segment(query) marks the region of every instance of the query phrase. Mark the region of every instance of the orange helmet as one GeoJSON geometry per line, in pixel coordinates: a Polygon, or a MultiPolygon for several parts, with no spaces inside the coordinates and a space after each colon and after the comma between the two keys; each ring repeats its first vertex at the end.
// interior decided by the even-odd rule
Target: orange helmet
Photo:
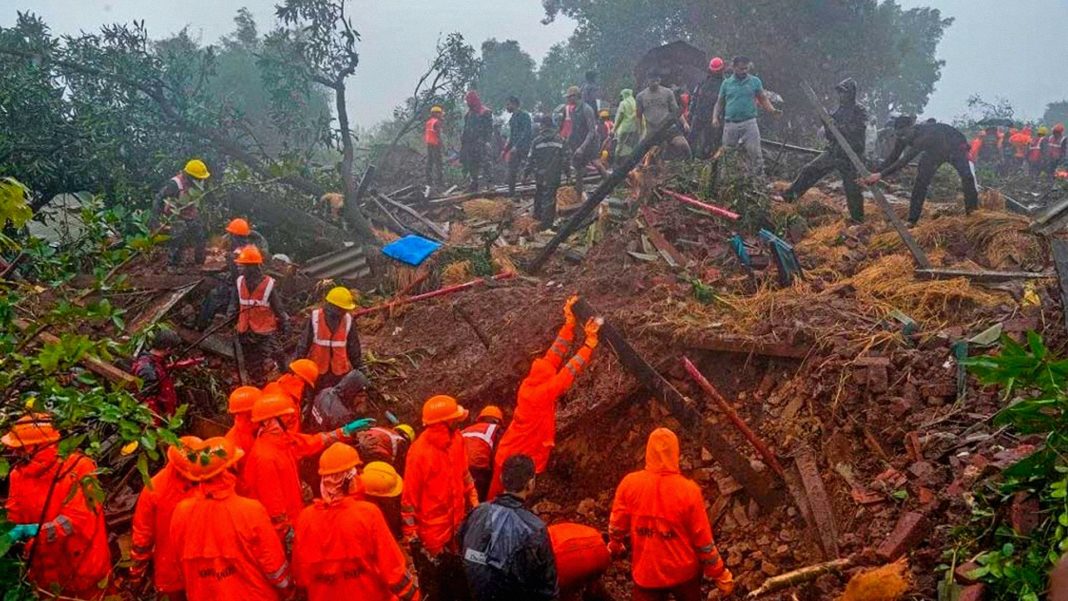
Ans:
{"type": "Polygon", "coordinates": [[[319,371],[315,362],[309,359],[303,358],[289,363],[289,369],[294,373],[301,377],[309,386],[314,386],[319,375],[319,371]]]}
{"type": "Polygon", "coordinates": [[[179,438],[177,444],[170,446],[167,450],[167,458],[169,463],[184,477],[191,480],[194,479],[196,463],[196,455],[204,445],[204,441],[200,438],[195,436],[187,435],[179,438]]]}
{"type": "Polygon", "coordinates": [[[479,412],[478,417],[479,420],[486,418],[494,418],[498,420],[503,420],[503,413],[500,408],[494,405],[487,405],[479,412]]]}
{"type": "Polygon", "coordinates": [[[323,452],[320,457],[318,473],[323,476],[345,472],[351,469],[363,464],[357,450],[353,447],[347,444],[339,442],[335,442],[323,452]]]}
{"type": "Polygon", "coordinates": [[[219,436],[210,438],[204,441],[197,454],[193,465],[190,470],[190,479],[196,481],[203,481],[208,480],[218,475],[241,459],[244,455],[243,451],[227,438],[219,436]]]}
{"type": "Polygon", "coordinates": [[[457,400],[452,397],[445,395],[437,395],[428,399],[424,404],[422,410],[422,421],[424,426],[440,423],[458,421],[466,418],[469,412],[458,404],[457,400]]]}
{"type": "Polygon", "coordinates": [[[30,413],[21,417],[16,421],[7,434],[0,438],[0,443],[11,448],[19,448],[32,445],[52,443],[58,441],[61,437],[58,431],[54,428],[51,416],[45,413],[30,413]]]}
{"type": "Polygon", "coordinates": [[[1053,128],[1053,132],[1057,134],[1062,134],[1065,130],[1065,125],[1062,123],[1057,123],[1053,128]]]}
{"type": "Polygon", "coordinates": [[[228,401],[228,413],[233,414],[242,413],[251,411],[257,400],[261,397],[262,393],[260,389],[253,386],[240,386],[231,392],[228,401]]]}
{"type": "Polygon", "coordinates": [[[229,222],[225,229],[229,233],[238,236],[247,236],[250,234],[251,230],[249,223],[244,219],[240,218],[235,218],[229,222]]]}
{"type": "Polygon", "coordinates": [[[292,401],[289,397],[283,394],[267,393],[266,393],[257,400],[252,409],[251,418],[253,422],[258,423],[265,421],[272,418],[295,414],[296,410],[292,401]]]}
{"type": "Polygon", "coordinates": [[[243,265],[258,265],[263,263],[263,256],[259,249],[254,245],[248,245],[242,248],[241,248],[237,257],[235,263],[243,265]]]}

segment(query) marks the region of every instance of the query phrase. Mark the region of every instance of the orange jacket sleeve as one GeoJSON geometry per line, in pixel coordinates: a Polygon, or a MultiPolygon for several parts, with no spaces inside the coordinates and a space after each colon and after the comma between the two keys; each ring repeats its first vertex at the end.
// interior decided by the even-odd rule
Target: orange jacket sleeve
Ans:
{"type": "Polygon", "coordinates": [[[724,572],[725,565],[720,556],[714,541],[710,523],[705,508],[703,496],[699,488],[694,484],[691,488],[690,494],[692,498],[688,506],[689,511],[686,516],[687,528],[691,535],[691,543],[702,566],[705,576],[711,578],[717,578],[724,572]]]}
{"type": "Polygon", "coordinates": [[[155,543],[155,529],[157,509],[157,494],[151,487],[151,480],[142,490],[135,507],[132,524],[131,549],[131,557],[133,561],[140,564],[147,563],[150,559],[155,543]]]}
{"type": "Polygon", "coordinates": [[[293,450],[296,457],[301,458],[317,454],[330,445],[342,439],[342,433],[340,428],[332,431],[314,434],[294,433],[290,434],[294,442],[293,450]]]}
{"type": "Polygon", "coordinates": [[[286,559],[284,549],[280,540],[273,531],[271,521],[265,509],[257,503],[250,501],[245,509],[247,519],[240,534],[246,542],[252,558],[266,578],[275,588],[282,589],[289,587],[291,583],[289,565],[286,559]]]}
{"type": "Polygon", "coordinates": [[[381,512],[376,510],[371,519],[372,537],[375,547],[375,570],[383,578],[391,593],[401,601],[416,601],[419,597],[419,591],[407,567],[406,560],[404,555],[389,529],[381,512]]]}
{"type": "Polygon", "coordinates": [[[628,480],[626,476],[617,488],[612,505],[609,520],[609,535],[612,540],[619,542],[624,542],[629,537],[631,525],[631,514],[626,502],[626,490],[628,486],[628,480]]]}
{"type": "Polygon", "coordinates": [[[264,457],[245,467],[248,479],[256,484],[255,497],[264,507],[271,523],[278,534],[279,540],[284,539],[286,534],[291,528],[297,517],[288,515],[287,510],[287,502],[282,486],[272,485],[282,480],[281,471],[276,463],[281,459],[273,455],[269,457],[264,457]]]}
{"type": "Polygon", "coordinates": [[[558,370],[566,358],[574,337],[574,326],[565,322],[559,331],[556,338],[548,351],[544,354],[543,358],[551,363],[558,370]]]}
{"type": "Polygon", "coordinates": [[[968,156],[969,161],[974,162],[977,160],[978,156],[983,144],[983,140],[982,137],[975,137],[971,142],[969,151],[968,156]]]}
{"type": "Polygon", "coordinates": [[[422,492],[422,486],[424,482],[422,464],[417,449],[411,449],[407,455],[405,470],[405,484],[402,494],[401,503],[402,531],[405,539],[414,538],[417,534],[417,527],[416,514],[422,492]]]}
{"type": "Polygon", "coordinates": [[[591,347],[583,345],[571,358],[552,380],[552,395],[557,398],[569,389],[577,377],[585,368],[588,364],[593,351],[591,347]]]}
{"type": "MultiPolygon", "coordinates": [[[[82,486],[84,479],[92,477],[96,467],[88,458],[77,456],[67,460],[77,462],[70,470],[70,475],[58,482],[53,494],[54,498],[64,499],[58,515],[52,520],[40,525],[40,532],[49,542],[70,536],[78,535],[84,537],[91,537],[97,526],[97,512],[102,512],[103,508],[98,504],[95,509],[90,507],[84,493],[82,486]]],[[[100,486],[99,482],[94,479],[90,486],[100,486]]],[[[66,462],[60,469],[66,471],[68,468],[66,462]]]]}

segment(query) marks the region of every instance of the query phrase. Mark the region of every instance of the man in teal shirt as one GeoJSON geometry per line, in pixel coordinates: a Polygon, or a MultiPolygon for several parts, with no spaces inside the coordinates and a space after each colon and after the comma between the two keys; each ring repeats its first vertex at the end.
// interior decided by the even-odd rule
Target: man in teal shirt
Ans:
{"type": "Polygon", "coordinates": [[[764,168],[759,127],[757,123],[758,105],[774,115],[782,112],[773,106],[764,91],[761,80],[755,76],[749,75],[751,60],[743,55],[733,58],[733,75],[723,81],[714,110],[713,127],[719,127],[723,122],[723,148],[731,148],[741,145],[746,151],[753,173],[759,177],[764,177],[764,168]]]}

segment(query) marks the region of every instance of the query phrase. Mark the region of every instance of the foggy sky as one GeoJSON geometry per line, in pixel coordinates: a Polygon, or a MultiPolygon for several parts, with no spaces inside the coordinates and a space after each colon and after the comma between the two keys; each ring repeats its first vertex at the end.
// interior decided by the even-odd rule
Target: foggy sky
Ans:
{"type": "MultiPolygon", "coordinates": [[[[948,62],[925,114],[947,120],[964,112],[967,96],[977,92],[989,100],[1001,95],[1013,102],[1020,117],[1040,117],[1047,103],[1068,98],[1068,37],[1068,0],[899,0],[904,7],[932,6],[957,19],[939,46],[940,57],[948,62]]],[[[566,39],[575,24],[559,17],[550,27],[539,23],[543,13],[540,0],[349,0],[355,24],[362,35],[360,68],[349,84],[350,112],[355,122],[364,128],[390,116],[393,107],[403,101],[431,58],[437,39],[452,31],[460,31],[475,48],[486,38],[515,39],[538,61],[553,43],[566,39]]],[[[56,33],[74,33],[107,23],[144,19],[153,38],[166,37],[186,26],[205,43],[213,43],[233,28],[232,19],[238,8],[246,5],[253,13],[262,32],[274,25],[272,0],[5,0],[0,11],[0,25],[12,25],[16,10],[31,10],[41,15],[56,33]]]]}

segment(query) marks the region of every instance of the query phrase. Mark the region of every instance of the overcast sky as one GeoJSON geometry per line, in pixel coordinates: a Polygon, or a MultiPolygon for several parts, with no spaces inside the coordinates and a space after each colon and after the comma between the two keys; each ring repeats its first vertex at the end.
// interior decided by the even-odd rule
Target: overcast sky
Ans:
{"type": "MultiPolygon", "coordinates": [[[[976,92],[989,99],[1002,95],[1012,102],[1021,117],[1039,117],[1048,102],[1068,98],[1068,46],[1064,32],[1068,21],[1068,0],[899,0],[906,7],[931,5],[956,18],[939,49],[947,64],[926,114],[948,120],[964,111],[967,97],[976,92]]],[[[476,47],[486,38],[515,39],[538,60],[553,43],[566,39],[574,24],[563,18],[548,27],[539,23],[543,15],[540,0],[350,0],[355,23],[362,36],[360,68],[350,82],[350,104],[355,121],[365,127],[389,116],[393,107],[404,99],[430,59],[439,36],[458,30],[476,47]]],[[[2,0],[0,25],[13,24],[16,10],[31,10],[43,16],[56,33],[72,33],[112,22],[144,19],[153,37],[164,37],[187,26],[207,44],[232,30],[232,17],[240,7],[247,6],[256,17],[262,32],[274,24],[272,0],[2,0]]]]}

